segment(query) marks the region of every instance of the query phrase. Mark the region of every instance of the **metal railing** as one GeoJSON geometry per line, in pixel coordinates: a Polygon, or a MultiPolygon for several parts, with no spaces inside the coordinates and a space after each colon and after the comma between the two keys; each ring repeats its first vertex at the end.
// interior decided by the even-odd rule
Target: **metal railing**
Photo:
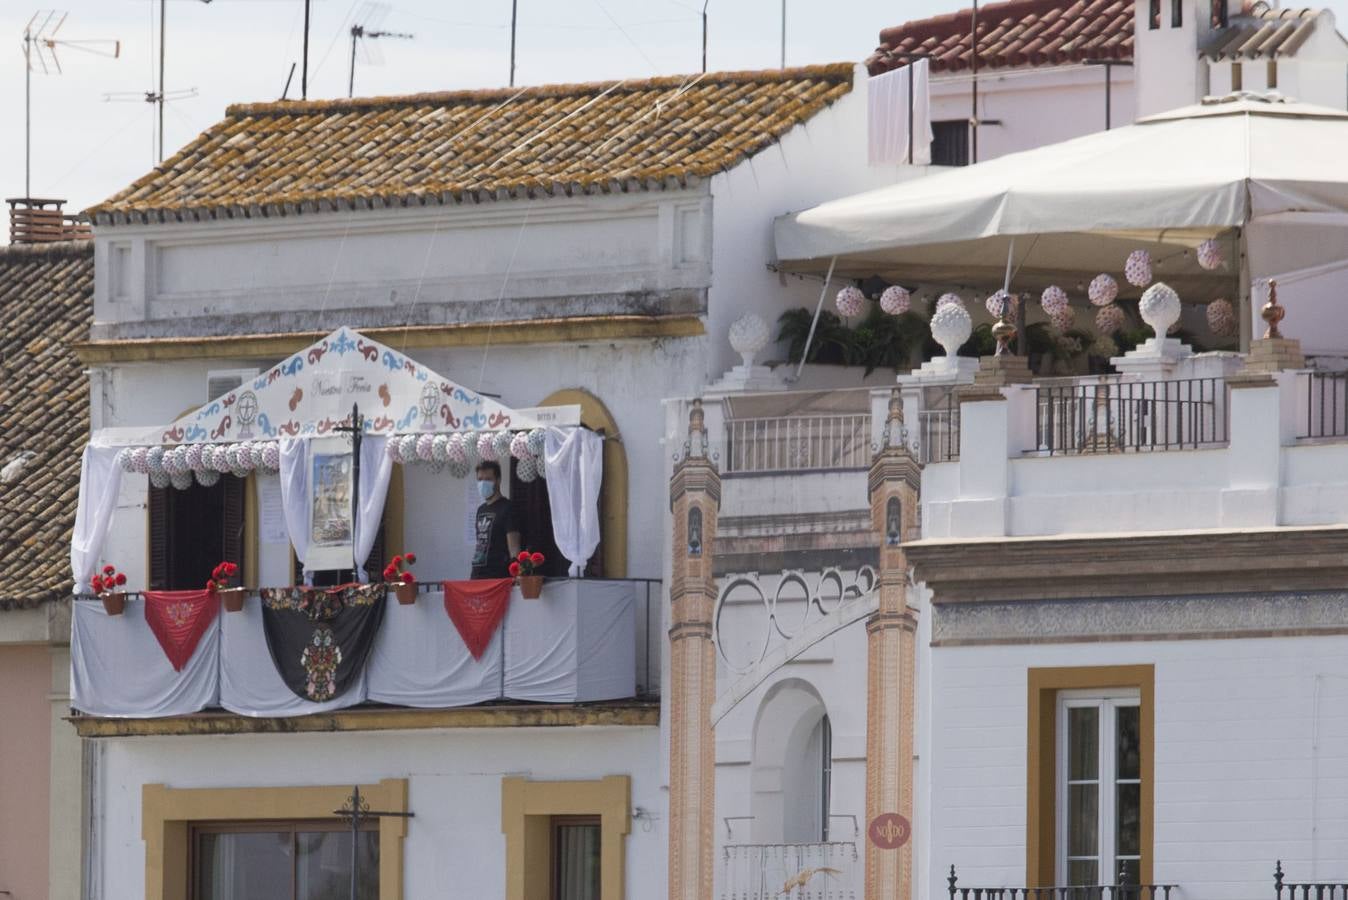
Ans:
{"type": "Polygon", "coordinates": [[[1127,882],[1120,872],[1118,883],[1110,885],[1021,887],[958,887],[955,868],[952,864],[947,880],[950,900],[1170,900],[1171,894],[1179,886],[1172,884],[1135,884],[1127,882]]]}
{"type": "Polygon", "coordinates": [[[853,842],[823,842],[796,844],[749,844],[727,845],[722,848],[722,876],[717,900],[774,900],[784,897],[788,900],[856,900],[862,896],[863,864],[858,846],[853,842]]]}
{"type": "Polygon", "coordinates": [[[866,413],[776,417],[768,418],[733,418],[726,421],[726,450],[724,472],[729,473],[762,473],[796,471],[865,469],[870,463],[870,415],[866,413]]]}
{"type": "Polygon", "coordinates": [[[1228,437],[1227,388],[1222,378],[1213,377],[1154,381],[1101,380],[1085,383],[1036,387],[1036,444],[1029,452],[1048,455],[1192,449],[1226,444],[1228,437]]]}
{"type": "Polygon", "coordinates": [[[1275,866],[1274,881],[1275,891],[1277,900],[1343,900],[1348,897],[1348,882],[1343,881],[1329,882],[1301,882],[1295,883],[1286,881],[1281,863],[1279,859],[1275,866]]]}
{"type": "Polygon", "coordinates": [[[1306,416],[1304,427],[1298,430],[1297,438],[1348,437],[1348,371],[1309,371],[1301,376],[1306,384],[1306,416]]]}
{"type": "Polygon", "coordinates": [[[918,450],[919,462],[925,464],[959,460],[960,444],[959,428],[960,420],[958,408],[952,404],[952,408],[942,409],[924,409],[919,411],[918,432],[918,450]]]}

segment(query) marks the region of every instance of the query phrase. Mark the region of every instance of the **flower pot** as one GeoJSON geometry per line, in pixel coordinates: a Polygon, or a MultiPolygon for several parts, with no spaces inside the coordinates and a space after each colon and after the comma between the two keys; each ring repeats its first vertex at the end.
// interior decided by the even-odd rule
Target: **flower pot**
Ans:
{"type": "Polygon", "coordinates": [[[543,584],[543,576],[539,575],[520,575],[517,580],[523,598],[528,599],[537,599],[540,597],[543,584]]]}
{"type": "Polygon", "coordinates": [[[414,605],[417,599],[418,587],[417,583],[394,583],[393,589],[399,604],[404,605],[414,605]]]}
{"type": "Polygon", "coordinates": [[[245,588],[239,587],[234,588],[227,588],[216,591],[226,612],[241,612],[247,592],[245,588]]]}
{"type": "Polygon", "coordinates": [[[99,595],[103,603],[106,613],[110,616],[119,616],[123,614],[125,606],[126,594],[123,590],[115,592],[104,592],[99,595]]]}

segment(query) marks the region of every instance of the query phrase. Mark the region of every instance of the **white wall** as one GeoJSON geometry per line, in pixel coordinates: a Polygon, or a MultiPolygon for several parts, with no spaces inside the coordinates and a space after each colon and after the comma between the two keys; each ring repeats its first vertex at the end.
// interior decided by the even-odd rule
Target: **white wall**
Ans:
{"type": "Polygon", "coordinates": [[[630,774],[633,806],[644,808],[651,817],[633,821],[626,843],[627,897],[642,900],[664,897],[666,806],[659,768],[658,728],[650,727],[591,727],[540,729],[460,729],[435,731],[101,739],[94,833],[102,843],[97,850],[95,898],[144,897],[145,853],[141,833],[141,785],[158,782],[174,788],[369,784],[382,778],[408,778],[411,818],[404,846],[405,895],[409,898],[503,896],[505,888],[505,839],[501,831],[501,778],[518,775],[538,780],[588,780],[616,774],[630,774]]]}
{"type": "MultiPolygon", "coordinates": [[[[1023,886],[1025,864],[1027,668],[1041,666],[1155,665],[1155,798],[1154,879],[1181,885],[1181,896],[1219,900],[1271,895],[1273,862],[1281,858],[1290,880],[1343,880],[1348,849],[1348,669],[1345,636],[1021,646],[944,647],[932,650],[931,844],[930,865],[940,872],[955,863],[962,886],[1023,886]]],[[[933,900],[944,898],[943,884],[934,884],[925,895],[933,900]]]]}

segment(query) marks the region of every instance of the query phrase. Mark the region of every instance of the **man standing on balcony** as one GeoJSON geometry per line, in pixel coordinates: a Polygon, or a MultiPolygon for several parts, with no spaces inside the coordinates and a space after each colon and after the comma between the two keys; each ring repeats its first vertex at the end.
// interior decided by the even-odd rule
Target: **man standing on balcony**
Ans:
{"type": "Polygon", "coordinates": [[[509,577],[508,565],[520,552],[520,532],[512,512],[510,502],[500,492],[501,468],[499,462],[483,460],[476,467],[477,487],[483,501],[475,514],[475,546],[472,562],[471,579],[489,579],[509,577]]]}

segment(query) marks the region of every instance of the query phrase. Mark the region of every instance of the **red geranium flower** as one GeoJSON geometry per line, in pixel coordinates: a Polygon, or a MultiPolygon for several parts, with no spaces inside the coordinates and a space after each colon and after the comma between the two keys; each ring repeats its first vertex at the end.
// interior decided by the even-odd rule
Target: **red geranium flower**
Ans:
{"type": "Polygon", "coordinates": [[[103,573],[106,575],[111,575],[115,573],[115,568],[110,564],[103,566],[103,573]]]}
{"type": "Polygon", "coordinates": [[[238,568],[237,564],[230,562],[226,562],[226,574],[231,575],[231,576],[237,574],[238,568]]]}
{"type": "Polygon", "coordinates": [[[103,580],[101,576],[95,575],[91,581],[91,588],[96,593],[102,592],[103,588],[103,580]]]}
{"type": "Polygon", "coordinates": [[[410,565],[416,563],[416,557],[414,553],[408,552],[404,557],[405,562],[410,565]]]}
{"type": "Polygon", "coordinates": [[[403,584],[415,584],[416,582],[415,576],[410,572],[403,572],[401,577],[403,584]]]}
{"type": "Polygon", "coordinates": [[[520,576],[521,567],[519,562],[512,562],[509,566],[509,574],[514,577],[520,576]]]}
{"type": "Polygon", "coordinates": [[[533,552],[530,558],[531,562],[535,566],[541,565],[544,561],[544,556],[539,552],[533,552]]]}
{"type": "Polygon", "coordinates": [[[392,565],[396,567],[402,563],[403,559],[402,555],[396,555],[392,561],[392,565]]]}
{"type": "Polygon", "coordinates": [[[530,555],[528,551],[521,551],[518,556],[517,560],[522,563],[530,560],[530,555]]]}
{"type": "Polygon", "coordinates": [[[121,586],[125,584],[127,580],[125,574],[121,573],[117,573],[115,580],[116,585],[121,586]]]}

